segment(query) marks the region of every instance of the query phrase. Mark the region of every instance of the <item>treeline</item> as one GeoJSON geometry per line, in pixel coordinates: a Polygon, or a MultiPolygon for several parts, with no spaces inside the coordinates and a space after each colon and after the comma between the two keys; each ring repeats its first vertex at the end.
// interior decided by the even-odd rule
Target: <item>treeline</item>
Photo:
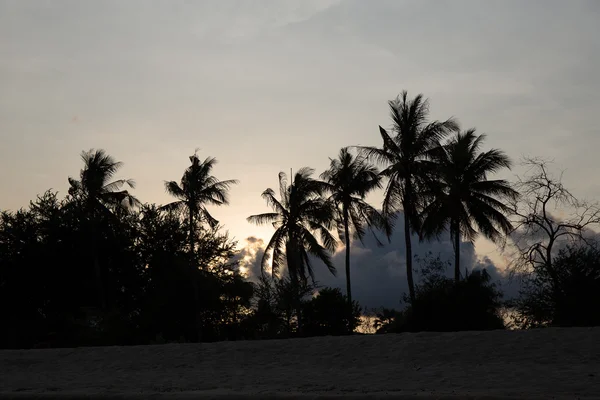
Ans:
{"type": "Polygon", "coordinates": [[[548,163],[529,159],[530,174],[513,184],[490,176],[512,166],[508,156],[498,149],[482,151],[484,137],[471,130],[462,131],[455,120],[428,121],[428,102],[420,94],[411,100],[405,92],[389,103],[393,125],[390,131],[380,127],[381,147],[344,147],[318,179],[311,168],[300,169],[292,177],[280,172],[278,190],[267,189],[261,194],[272,212],[249,216],[249,222],[274,225],[274,233],[264,251],[261,276],[251,282],[240,270],[237,245],[223,230],[208,208],[228,205],[228,191],[236,180],[219,180],[212,174],[217,160],[193,155],[180,180],[164,183],[174,202],[164,205],[141,203],[130,191],[135,185],[133,180],[114,178],[122,165],[100,149],[82,153],[83,167],[77,179],[69,178],[69,192],[63,199],[51,190],[39,196],[25,209],[0,214],[0,347],[15,348],[233,340],[355,333],[365,312],[352,298],[351,266],[350,242],[372,234],[380,245],[393,240],[392,233],[399,213],[403,214],[406,256],[405,265],[409,291],[404,311],[381,310],[374,321],[378,332],[505,329],[507,323],[500,310],[511,307],[519,327],[595,325],[600,322],[600,255],[591,226],[600,222],[598,207],[576,200],[548,170],[548,163]],[[521,298],[509,303],[502,301],[502,294],[485,270],[469,271],[461,267],[460,243],[474,240],[479,234],[512,250],[511,272],[522,282],[521,298]],[[412,254],[411,233],[421,240],[435,240],[449,234],[454,246],[453,279],[446,277],[446,261],[412,254]],[[313,269],[324,267],[337,274],[330,255],[342,242],[345,247],[345,290],[318,287],[313,269]],[[371,191],[383,189],[385,201],[377,208],[364,200],[371,191]],[[412,271],[415,258],[421,267],[412,271]]]}

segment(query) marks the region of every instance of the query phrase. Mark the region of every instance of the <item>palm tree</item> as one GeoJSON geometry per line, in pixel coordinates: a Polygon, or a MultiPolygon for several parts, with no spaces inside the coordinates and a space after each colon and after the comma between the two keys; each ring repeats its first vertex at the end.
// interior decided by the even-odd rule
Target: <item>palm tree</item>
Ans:
{"type": "Polygon", "coordinates": [[[437,236],[443,231],[449,228],[455,254],[454,276],[457,283],[460,279],[460,241],[462,237],[472,243],[479,233],[496,242],[512,230],[512,226],[505,214],[510,212],[510,207],[501,201],[507,198],[514,199],[518,194],[506,180],[489,180],[488,175],[511,166],[510,160],[502,151],[495,149],[484,152],[478,151],[486,135],[476,135],[475,130],[471,129],[456,135],[448,144],[437,147],[433,153],[433,159],[437,166],[435,173],[428,184],[432,201],[424,208],[422,230],[427,237],[437,236]]]}
{"type": "Polygon", "coordinates": [[[239,182],[236,180],[230,180],[220,181],[210,173],[217,162],[215,158],[208,157],[203,161],[195,154],[189,157],[191,164],[185,171],[181,179],[180,185],[174,181],[169,181],[165,182],[165,188],[168,193],[178,200],[161,207],[165,210],[178,211],[184,211],[187,215],[189,226],[189,237],[190,255],[192,259],[195,257],[195,230],[197,222],[205,222],[212,228],[217,226],[218,222],[208,211],[206,207],[208,205],[220,206],[229,204],[228,197],[228,191],[231,186],[239,182]]]}
{"type": "MultiPolygon", "coordinates": [[[[279,180],[280,201],[276,198],[274,190],[270,188],[263,192],[262,196],[275,212],[249,216],[247,220],[252,223],[260,225],[271,223],[274,227],[275,232],[266,247],[261,262],[261,270],[263,274],[267,268],[271,256],[271,274],[273,278],[278,276],[285,262],[292,283],[297,290],[307,281],[307,274],[314,283],[314,273],[309,254],[323,262],[332,274],[336,274],[335,268],[331,260],[330,253],[336,249],[336,240],[330,232],[334,215],[334,210],[330,202],[325,201],[322,196],[327,192],[328,184],[311,178],[313,170],[309,168],[302,168],[295,174],[292,184],[288,185],[286,174],[280,171],[279,180]],[[313,232],[318,232],[323,245],[319,243],[313,232]]],[[[300,326],[300,298],[297,296],[295,305],[300,326]]]]}
{"type": "Polygon", "coordinates": [[[329,199],[335,206],[338,236],[345,244],[346,289],[348,302],[352,304],[350,269],[350,226],[352,226],[356,238],[362,241],[365,234],[365,226],[370,229],[378,244],[382,244],[372,228],[377,227],[385,230],[389,239],[390,234],[388,225],[382,215],[373,207],[366,202],[365,198],[368,193],[382,187],[379,172],[375,167],[367,163],[363,157],[354,157],[347,148],[341,148],[337,159],[330,159],[330,168],[321,174],[321,178],[325,180],[330,186],[331,195],[329,199]]]}
{"type": "Polygon", "coordinates": [[[218,225],[218,221],[206,210],[206,205],[220,206],[229,204],[228,197],[228,189],[239,181],[235,180],[220,181],[210,173],[217,162],[215,158],[208,157],[202,162],[196,153],[189,157],[191,164],[184,172],[180,184],[174,181],[165,182],[166,192],[178,199],[160,208],[169,211],[182,211],[187,214],[189,225],[189,248],[191,281],[194,294],[195,307],[195,313],[194,317],[196,326],[197,341],[201,341],[202,333],[202,319],[200,313],[200,296],[197,278],[197,266],[195,243],[196,228],[198,222],[206,222],[212,229],[218,225]]]}
{"type": "Polygon", "coordinates": [[[287,262],[288,272],[292,281],[307,281],[307,274],[314,282],[314,272],[310,261],[309,254],[315,256],[325,264],[331,273],[335,275],[336,271],[328,251],[334,251],[336,247],[336,240],[330,232],[331,224],[334,214],[334,210],[330,203],[322,198],[328,188],[327,184],[311,178],[314,169],[304,167],[295,174],[293,183],[288,186],[286,174],[279,172],[279,185],[281,201],[276,198],[273,189],[269,188],[263,192],[262,196],[275,212],[249,216],[247,221],[259,225],[272,224],[276,229],[264,252],[261,262],[262,271],[268,268],[269,257],[272,257],[271,266],[271,274],[274,278],[280,273],[283,263],[287,262]],[[323,244],[322,246],[312,232],[318,232],[323,244]]]}
{"type": "Polygon", "coordinates": [[[135,182],[130,179],[111,180],[124,163],[116,161],[102,149],[92,150],[81,152],[81,157],[84,163],[84,167],[80,172],[80,181],[69,176],[68,181],[70,185],[68,193],[72,196],[81,200],[89,218],[92,231],[91,248],[96,280],[96,284],[102,309],[106,309],[106,299],[98,255],[96,231],[97,219],[102,215],[113,216],[112,212],[121,209],[128,210],[140,204],[138,200],[126,190],[119,190],[125,186],[135,189],[135,182]]]}
{"type": "Polygon", "coordinates": [[[389,178],[385,191],[383,203],[383,215],[388,219],[396,219],[398,211],[402,210],[404,215],[404,230],[406,250],[406,270],[410,299],[414,303],[415,295],[412,268],[412,254],[411,233],[420,231],[420,223],[419,212],[422,202],[419,192],[421,188],[423,179],[431,171],[430,153],[438,141],[445,137],[451,132],[458,129],[458,124],[451,118],[445,121],[426,122],[429,110],[428,101],[420,94],[410,101],[405,90],[396,99],[388,102],[395,135],[391,135],[383,128],[379,126],[381,136],[383,140],[383,147],[359,146],[364,155],[386,167],[380,172],[382,176],[389,178]]]}

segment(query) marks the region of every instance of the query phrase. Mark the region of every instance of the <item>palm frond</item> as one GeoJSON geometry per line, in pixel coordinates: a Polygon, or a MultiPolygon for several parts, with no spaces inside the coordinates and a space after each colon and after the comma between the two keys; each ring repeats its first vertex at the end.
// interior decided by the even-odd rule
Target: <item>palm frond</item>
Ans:
{"type": "Polygon", "coordinates": [[[492,196],[504,199],[514,200],[519,197],[519,192],[512,188],[509,182],[502,180],[492,180],[488,181],[482,181],[476,182],[470,185],[473,195],[482,198],[488,198],[495,201],[499,208],[506,205],[506,204],[492,197],[492,196]]]}
{"type": "Polygon", "coordinates": [[[386,188],[384,194],[384,199],[382,205],[382,209],[384,217],[392,221],[396,218],[396,214],[400,209],[402,202],[403,197],[402,194],[402,188],[399,182],[392,176],[389,180],[386,188]]]}
{"type": "Polygon", "coordinates": [[[265,271],[268,267],[269,256],[272,256],[271,267],[271,274],[274,279],[277,276],[283,267],[285,260],[285,255],[282,248],[285,246],[285,234],[282,228],[276,230],[266,247],[261,260],[261,271],[265,271]]]}
{"type": "Polygon", "coordinates": [[[180,212],[185,209],[187,205],[185,201],[176,201],[167,204],[160,207],[159,208],[160,211],[175,212],[180,212]]]}
{"type": "Polygon", "coordinates": [[[283,215],[288,215],[288,211],[284,205],[279,202],[276,198],[272,189],[268,188],[261,195],[265,200],[269,206],[277,212],[283,215]]]}
{"type": "Polygon", "coordinates": [[[327,249],[320,245],[315,237],[308,231],[304,229],[302,232],[302,238],[306,251],[316,257],[324,263],[332,274],[336,277],[337,273],[336,269],[331,260],[330,254],[328,253],[327,249]]]}
{"type": "Polygon", "coordinates": [[[183,189],[181,188],[177,182],[173,181],[166,181],[165,184],[165,188],[166,192],[172,196],[181,200],[187,200],[187,196],[183,189]]]}
{"type": "Polygon", "coordinates": [[[199,209],[200,214],[203,222],[206,222],[213,230],[219,223],[219,221],[214,218],[205,207],[201,206],[199,209]]]}
{"type": "Polygon", "coordinates": [[[131,179],[120,179],[107,184],[102,188],[102,191],[106,192],[110,192],[119,190],[125,185],[126,185],[132,188],[135,188],[135,181],[131,179]]]}
{"type": "Polygon", "coordinates": [[[276,221],[280,220],[281,217],[279,213],[262,213],[264,214],[252,215],[248,217],[247,216],[247,221],[250,223],[258,225],[263,225],[275,222],[276,221]]]}
{"type": "Polygon", "coordinates": [[[286,174],[284,172],[280,172],[278,175],[279,187],[280,197],[282,200],[283,205],[288,205],[289,203],[289,194],[287,178],[286,174]]]}

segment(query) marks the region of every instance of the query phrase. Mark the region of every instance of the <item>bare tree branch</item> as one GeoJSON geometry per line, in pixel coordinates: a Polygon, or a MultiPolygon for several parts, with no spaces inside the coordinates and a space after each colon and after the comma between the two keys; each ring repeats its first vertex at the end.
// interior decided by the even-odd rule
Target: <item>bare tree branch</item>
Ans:
{"type": "Polygon", "coordinates": [[[553,265],[553,258],[559,246],[566,242],[574,243],[581,242],[590,244],[589,237],[593,227],[600,224],[600,208],[597,203],[589,203],[578,199],[562,184],[563,171],[556,177],[549,172],[551,161],[538,158],[526,157],[521,164],[527,168],[524,177],[518,177],[514,187],[521,193],[521,197],[511,202],[512,215],[514,230],[510,233],[511,246],[516,254],[510,267],[512,271],[521,273],[534,272],[540,268],[546,270],[553,280],[559,279],[553,265]]]}

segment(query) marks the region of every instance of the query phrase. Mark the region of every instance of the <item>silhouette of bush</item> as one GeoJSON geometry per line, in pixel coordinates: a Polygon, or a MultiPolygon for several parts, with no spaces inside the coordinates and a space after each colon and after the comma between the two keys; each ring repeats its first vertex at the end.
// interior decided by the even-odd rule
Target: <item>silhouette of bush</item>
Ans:
{"type": "Polygon", "coordinates": [[[338,288],[324,288],[319,290],[319,293],[309,301],[305,302],[302,309],[303,317],[302,335],[307,336],[342,335],[351,334],[360,322],[361,310],[357,302],[353,301],[351,310],[347,299],[338,288]]]}
{"type": "Polygon", "coordinates": [[[515,303],[518,315],[517,320],[517,325],[523,328],[550,326],[568,327],[577,326],[595,326],[600,325],[600,249],[594,245],[568,246],[560,251],[553,263],[553,269],[558,276],[554,280],[548,270],[544,268],[537,268],[535,272],[526,278],[522,287],[521,296],[515,303]]]}
{"type": "Polygon", "coordinates": [[[429,256],[422,260],[420,272],[422,276],[421,282],[416,286],[414,303],[410,303],[409,299],[406,295],[404,301],[409,305],[403,310],[399,311],[383,309],[377,316],[378,333],[430,331],[451,331],[504,329],[504,323],[500,311],[502,294],[490,280],[489,274],[484,270],[475,270],[458,283],[444,275],[447,264],[438,259],[429,256]]]}
{"type": "Polygon", "coordinates": [[[485,270],[479,271],[473,272],[457,284],[450,279],[444,279],[431,286],[418,287],[415,302],[404,312],[399,329],[409,331],[451,331],[504,329],[503,320],[499,313],[501,294],[490,281],[490,277],[485,270]]]}

